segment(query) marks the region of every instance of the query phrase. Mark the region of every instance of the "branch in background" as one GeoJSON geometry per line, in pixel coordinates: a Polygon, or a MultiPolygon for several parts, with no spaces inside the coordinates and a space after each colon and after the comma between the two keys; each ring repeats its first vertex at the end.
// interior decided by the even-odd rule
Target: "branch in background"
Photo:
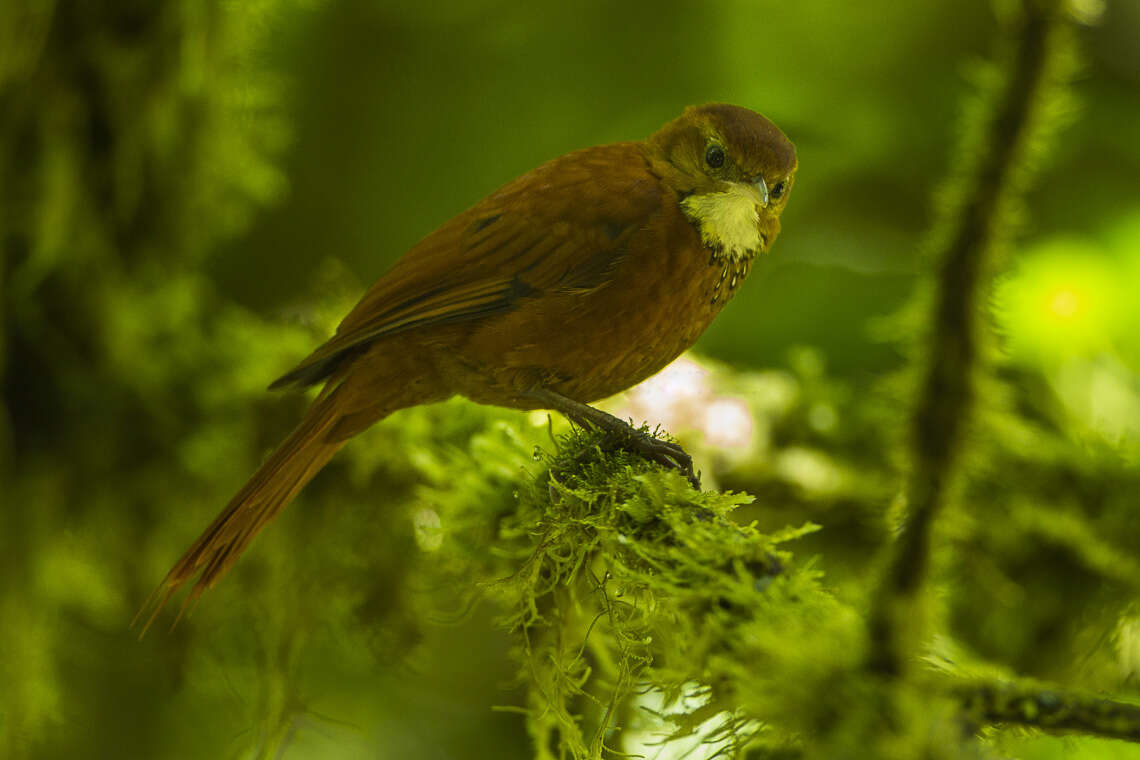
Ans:
{"type": "MultiPolygon", "coordinates": [[[[1080,734],[1084,736],[1140,742],[1140,706],[1108,699],[1043,688],[1033,688],[998,682],[979,682],[954,688],[950,691],[963,707],[960,716],[974,731],[992,725],[1026,727],[1052,733],[1060,732],[1080,734]]],[[[797,760],[805,755],[801,749],[793,747],[760,745],[746,756],[750,760],[797,760]]]]}
{"type": "Polygon", "coordinates": [[[973,159],[956,185],[958,193],[944,211],[946,233],[935,254],[938,264],[927,359],[912,420],[912,470],[906,490],[909,512],[869,614],[869,668],[885,675],[899,675],[926,632],[921,629],[920,594],[930,567],[932,526],[944,504],[955,475],[957,454],[971,414],[975,375],[980,363],[982,327],[979,316],[985,303],[993,254],[1010,225],[1011,209],[1026,184],[1028,148],[1048,124],[1039,117],[1055,86],[1054,63],[1062,55],[1057,4],[1025,0],[1001,88],[975,117],[975,142],[960,153],[973,159]]]}
{"type": "Polygon", "coordinates": [[[955,693],[963,702],[964,716],[976,725],[998,724],[1027,726],[1049,731],[1070,731],[1088,735],[1140,742],[1140,706],[1107,699],[1047,689],[1038,689],[998,683],[983,683],[955,689],[955,693]]]}

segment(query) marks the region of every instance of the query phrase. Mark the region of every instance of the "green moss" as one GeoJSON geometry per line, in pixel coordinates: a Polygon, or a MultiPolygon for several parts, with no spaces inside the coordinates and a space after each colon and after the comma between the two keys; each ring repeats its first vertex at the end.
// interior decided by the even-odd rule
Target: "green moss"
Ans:
{"type": "Polygon", "coordinates": [[[769,536],[730,519],[736,508],[753,500],[746,494],[695,491],[679,473],[663,470],[623,451],[602,451],[599,434],[574,431],[560,439],[553,455],[542,455],[543,468],[519,494],[516,510],[500,522],[499,541],[520,563],[510,576],[492,584],[489,590],[506,605],[505,625],[517,636],[522,678],[529,693],[528,724],[538,746],[558,756],[600,757],[605,746],[616,751],[620,739],[611,734],[620,727],[632,701],[650,685],[672,702],[699,683],[715,684],[708,703],[669,714],[676,733],[685,733],[721,710],[734,714],[739,674],[732,663],[745,656],[772,656],[767,647],[799,648],[803,623],[834,604],[809,569],[797,569],[782,544],[814,530],[810,525],[769,536]],[[802,622],[775,634],[771,625],[778,620],[802,622]],[[763,625],[762,646],[751,626],[763,625]]]}

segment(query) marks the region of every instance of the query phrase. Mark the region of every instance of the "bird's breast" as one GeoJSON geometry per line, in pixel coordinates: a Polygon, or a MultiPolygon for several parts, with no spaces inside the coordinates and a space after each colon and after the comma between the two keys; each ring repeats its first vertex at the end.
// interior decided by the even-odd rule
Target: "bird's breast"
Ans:
{"type": "Polygon", "coordinates": [[[482,324],[453,358],[485,369],[478,374],[493,377],[494,383],[455,389],[473,400],[509,406],[527,407],[527,400],[516,395],[516,390],[537,385],[586,403],[618,393],[656,373],[694,343],[741,285],[751,266],[751,256],[726,257],[706,244],[699,231],[675,202],[664,207],[626,241],[621,261],[604,282],[587,291],[545,292],[523,300],[515,310],[482,324]]]}

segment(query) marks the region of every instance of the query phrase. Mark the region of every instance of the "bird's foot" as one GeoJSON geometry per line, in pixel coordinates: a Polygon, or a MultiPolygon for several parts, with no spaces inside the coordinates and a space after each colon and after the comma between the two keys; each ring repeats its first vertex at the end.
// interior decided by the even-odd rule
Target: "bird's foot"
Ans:
{"type": "Polygon", "coordinates": [[[679,444],[658,438],[646,430],[635,428],[630,424],[606,412],[547,390],[540,390],[530,394],[536,399],[540,400],[546,407],[556,409],[580,426],[598,429],[606,434],[605,447],[618,448],[635,453],[651,461],[679,472],[687,478],[694,488],[700,490],[700,479],[693,467],[692,458],[679,444]]]}
{"type": "Polygon", "coordinates": [[[674,469],[684,475],[697,490],[701,489],[700,476],[694,470],[692,457],[677,443],[659,438],[643,429],[638,429],[627,423],[621,422],[626,429],[617,433],[607,431],[607,438],[612,441],[615,447],[630,451],[670,469],[674,469]]]}

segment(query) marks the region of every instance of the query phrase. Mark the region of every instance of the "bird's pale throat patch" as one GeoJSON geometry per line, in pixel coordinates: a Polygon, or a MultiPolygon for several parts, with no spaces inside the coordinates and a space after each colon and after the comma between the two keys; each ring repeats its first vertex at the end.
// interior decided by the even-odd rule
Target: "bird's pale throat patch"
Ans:
{"type": "Polygon", "coordinates": [[[722,256],[731,260],[746,259],[754,256],[763,248],[763,237],[760,230],[758,205],[762,202],[759,194],[753,187],[734,182],[728,190],[689,196],[682,200],[681,204],[687,216],[696,224],[705,244],[722,256]]]}

